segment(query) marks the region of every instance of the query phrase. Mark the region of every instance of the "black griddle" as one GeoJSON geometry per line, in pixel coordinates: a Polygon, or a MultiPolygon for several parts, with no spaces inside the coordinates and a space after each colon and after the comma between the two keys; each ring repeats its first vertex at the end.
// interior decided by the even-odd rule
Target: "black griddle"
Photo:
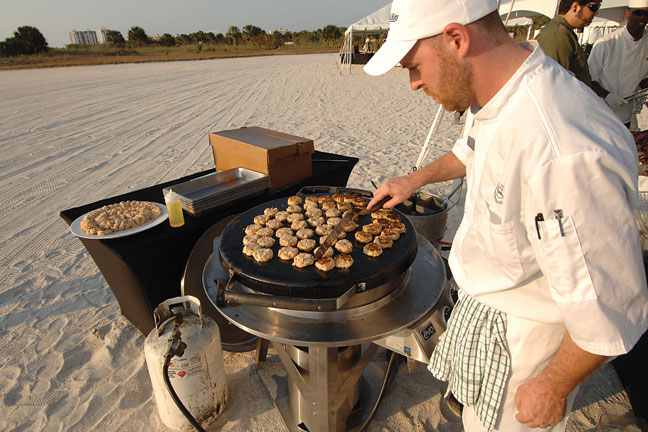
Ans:
{"type": "MultiPolygon", "coordinates": [[[[291,261],[283,261],[278,258],[277,253],[280,248],[278,239],[273,247],[274,257],[269,262],[260,263],[242,253],[245,228],[253,222],[255,216],[263,214],[265,209],[273,207],[284,210],[288,207],[287,198],[281,198],[256,206],[241,214],[226,227],[220,238],[219,255],[223,268],[236,274],[244,285],[256,291],[271,295],[318,299],[338,297],[354,286],[361,290],[368,290],[384,284],[401,277],[415,259],[417,250],[416,230],[402,212],[394,209],[394,213],[399,214],[407,231],[378,257],[369,257],[362,252],[364,244],[355,241],[355,231],[347,233],[347,238],[353,245],[352,257],[355,263],[348,269],[335,269],[325,272],[318,269],[313,265],[300,269],[293,266],[291,261]]],[[[371,223],[371,215],[367,214],[359,217],[356,221],[359,225],[358,230],[364,225],[371,223]]],[[[319,236],[315,235],[315,238],[319,246],[319,236]]],[[[320,196],[325,194],[320,193],[308,195],[320,196]]],[[[304,201],[307,195],[301,195],[304,201]]]]}

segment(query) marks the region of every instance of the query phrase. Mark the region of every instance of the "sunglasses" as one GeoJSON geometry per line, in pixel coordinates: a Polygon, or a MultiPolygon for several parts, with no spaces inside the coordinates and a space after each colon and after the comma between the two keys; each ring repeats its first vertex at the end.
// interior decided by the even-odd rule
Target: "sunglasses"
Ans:
{"type": "Polygon", "coordinates": [[[647,10],[642,9],[632,10],[631,14],[635,16],[648,16],[648,10],[647,10]]]}
{"type": "Polygon", "coordinates": [[[601,6],[601,3],[589,3],[584,6],[586,6],[594,13],[598,12],[601,6]]]}

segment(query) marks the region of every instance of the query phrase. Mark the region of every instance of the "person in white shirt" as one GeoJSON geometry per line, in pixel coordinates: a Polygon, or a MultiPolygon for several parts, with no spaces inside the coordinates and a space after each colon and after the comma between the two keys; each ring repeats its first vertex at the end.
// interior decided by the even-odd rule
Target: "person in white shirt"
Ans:
{"type": "Polygon", "coordinates": [[[381,75],[399,63],[409,71],[411,89],[423,91],[449,111],[470,108],[475,120],[466,138],[458,139],[451,152],[406,176],[386,180],[375,192],[369,208],[388,195],[392,197],[384,207],[395,207],[423,185],[465,176],[468,184],[463,219],[454,239],[449,262],[461,294],[446,328],[427,366],[437,378],[448,381],[448,389],[464,406],[462,417],[465,431],[525,431],[535,428],[563,431],[579,384],[611,357],[628,352],[648,328],[648,294],[638,231],[632,211],[637,205],[637,153],[631,134],[593,91],[544,54],[535,41],[516,44],[508,35],[497,12],[497,0],[393,0],[388,40],[364,68],[370,75],[381,75]]]}
{"type": "Polygon", "coordinates": [[[625,16],[627,24],[618,30],[598,40],[594,45],[588,59],[588,64],[592,78],[592,88],[611,107],[622,122],[629,128],[632,114],[631,104],[625,99],[640,89],[648,87],[648,37],[646,37],[646,26],[648,22],[648,0],[630,0],[625,16]]]}

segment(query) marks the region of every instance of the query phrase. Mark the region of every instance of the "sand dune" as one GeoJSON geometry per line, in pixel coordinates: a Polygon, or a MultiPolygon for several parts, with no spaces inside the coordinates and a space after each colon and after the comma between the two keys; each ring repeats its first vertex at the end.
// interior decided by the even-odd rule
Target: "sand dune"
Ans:
{"type": "MultiPolygon", "coordinates": [[[[144,336],[122,316],[113,294],[84,247],[58,215],[60,211],[214,167],[207,132],[255,125],[312,138],[318,150],[359,157],[348,186],[367,189],[389,177],[409,173],[416,160],[437,107],[429,97],[409,90],[406,71],[396,69],[378,79],[365,76],[357,66],[351,75],[338,73],[334,54],[184,62],[117,65],[0,72],[0,277],[0,430],[23,431],[167,431],[158,417],[143,354],[144,336]]],[[[209,430],[240,431],[281,431],[281,420],[263,383],[283,372],[273,351],[266,366],[257,374],[252,353],[224,353],[230,391],[229,407],[209,430]]],[[[402,364],[397,378],[368,431],[461,431],[459,421],[439,405],[441,385],[422,367],[410,375],[402,364]]],[[[601,413],[624,414],[631,408],[612,367],[605,367],[584,384],[568,431],[592,430],[601,413]]],[[[447,151],[462,128],[453,124],[447,115],[433,141],[430,159],[447,151]]],[[[458,224],[460,209],[450,212],[448,239],[458,224]]]]}

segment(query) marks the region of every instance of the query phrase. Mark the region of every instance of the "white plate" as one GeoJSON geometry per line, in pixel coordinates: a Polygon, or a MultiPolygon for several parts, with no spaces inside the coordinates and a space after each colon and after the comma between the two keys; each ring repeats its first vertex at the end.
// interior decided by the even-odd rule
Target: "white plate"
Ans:
{"type": "Polygon", "coordinates": [[[82,231],[80,226],[84,216],[90,212],[80,216],[71,223],[70,227],[70,231],[75,235],[82,238],[91,239],[99,239],[103,240],[124,237],[132,235],[141,232],[158,225],[168,219],[168,214],[165,206],[159,203],[153,203],[159,207],[162,213],[159,217],[148,221],[141,225],[125,230],[118,231],[108,235],[96,235],[88,234],[82,231]]]}

